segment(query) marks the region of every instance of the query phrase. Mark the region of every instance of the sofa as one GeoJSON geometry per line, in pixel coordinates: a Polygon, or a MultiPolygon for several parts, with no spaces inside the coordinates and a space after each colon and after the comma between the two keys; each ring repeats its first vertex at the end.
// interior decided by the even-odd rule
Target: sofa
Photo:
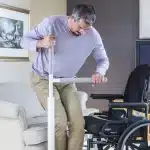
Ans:
{"type": "MultiPolygon", "coordinates": [[[[29,84],[14,82],[6,82],[4,83],[0,83],[0,150],[47,150],[47,113],[41,106],[37,98],[35,93],[32,89],[29,84]]],[[[82,109],[83,115],[88,115],[91,113],[96,112],[99,110],[93,108],[89,109],[86,108],[86,101],[88,100],[88,96],[85,92],[79,91],[76,93],[80,100],[82,109]]]]}

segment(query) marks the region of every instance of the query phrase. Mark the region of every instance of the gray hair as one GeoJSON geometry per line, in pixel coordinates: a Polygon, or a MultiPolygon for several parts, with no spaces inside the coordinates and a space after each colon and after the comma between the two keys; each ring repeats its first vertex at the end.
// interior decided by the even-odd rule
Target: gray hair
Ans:
{"type": "Polygon", "coordinates": [[[78,20],[83,19],[84,20],[86,24],[93,25],[96,20],[96,16],[95,11],[92,5],[86,4],[78,4],[80,5],[75,5],[77,6],[73,9],[72,16],[76,21],[80,21],[78,20]]]}

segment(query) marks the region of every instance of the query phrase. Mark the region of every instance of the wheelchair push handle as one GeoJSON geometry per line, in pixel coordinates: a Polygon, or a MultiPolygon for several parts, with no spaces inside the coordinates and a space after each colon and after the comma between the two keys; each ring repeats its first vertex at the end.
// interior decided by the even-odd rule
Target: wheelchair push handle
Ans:
{"type": "MultiPolygon", "coordinates": [[[[53,81],[53,83],[92,83],[92,78],[54,78],[53,81]]],[[[105,77],[102,83],[106,83],[107,82],[107,78],[105,77]]]]}

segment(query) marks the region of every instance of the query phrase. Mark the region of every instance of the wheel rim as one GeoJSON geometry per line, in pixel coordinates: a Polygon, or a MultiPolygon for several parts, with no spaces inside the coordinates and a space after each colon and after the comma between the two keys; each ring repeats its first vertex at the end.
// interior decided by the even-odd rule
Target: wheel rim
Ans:
{"type": "Polygon", "coordinates": [[[125,144],[127,140],[130,136],[130,135],[136,131],[138,129],[142,127],[144,127],[150,125],[150,122],[146,122],[148,123],[144,123],[132,129],[125,137],[121,147],[121,150],[124,150],[125,144]]]}

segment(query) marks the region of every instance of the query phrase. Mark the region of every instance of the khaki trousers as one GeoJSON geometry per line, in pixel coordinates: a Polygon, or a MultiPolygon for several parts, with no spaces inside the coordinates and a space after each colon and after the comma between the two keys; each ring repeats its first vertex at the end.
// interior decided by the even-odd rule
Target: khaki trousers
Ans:
{"type": "MultiPolygon", "coordinates": [[[[56,125],[55,125],[56,145],[56,150],[82,150],[83,143],[84,139],[84,120],[81,109],[80,102],[81,101],[76,98],[75,92],[77,92],[77,88],[76,88],[75,84],[54,84],[54,88],[55,106],[56,106],[55,111],[55,119],[56,125]],[[67,125],[69,129],[69,136],[67,136],[67,125]]],[[[31,78],[32,87],[33,87],[41,104],[45,110],[47,109],[47,105],[48,91],[49,84],[48,80],[41,77],[35,73],[32,73],[31,78]]]]}

